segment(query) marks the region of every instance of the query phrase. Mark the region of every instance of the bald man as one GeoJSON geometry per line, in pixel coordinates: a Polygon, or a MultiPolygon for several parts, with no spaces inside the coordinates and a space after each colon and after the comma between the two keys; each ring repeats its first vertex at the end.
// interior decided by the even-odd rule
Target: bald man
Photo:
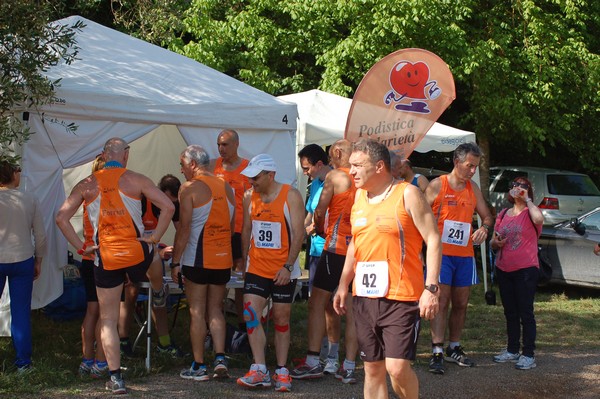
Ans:
{"type": "MultiPolygon", "coordinates": [[[[145,281],[148,269],[152,261],[156,245],[167,229],[175,209],[172,202],[148,177],[126,169],[129,155],[129,145],[121,138],[116,137],[108,140],[104,147],[102,155],[106,162],[104,168],[96,172],[77,183],[57,214],[56,223],[68,241],[81,256],[95,252],[97,265],[94,269],[94,274],[100,311],[100,324],[101,338],[109,367],[110,379],[106,384],[106,389],[115,394],[123,394],[127,392],[120,370],[120,348],[117,327],[121,294],[126,274],[133,283],[145,281]],[[83,202],[86,206],[92,226],[95,245],[87,247],[75,231],[70,220],[83,202]],[[143,236],[144,228],[142,217],[142,196],[146,197],[161,210],[156,228],[151,236],[143,236]]],[[[162,277],[159,281],[150,281],[155,295],[163,290],[162,277]]]]}

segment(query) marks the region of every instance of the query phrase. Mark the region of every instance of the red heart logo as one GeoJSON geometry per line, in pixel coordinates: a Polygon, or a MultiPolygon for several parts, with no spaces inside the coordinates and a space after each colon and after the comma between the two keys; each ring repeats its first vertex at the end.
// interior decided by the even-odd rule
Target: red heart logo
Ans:
{"type": "Polygon", "coordinates": [[[395,92],[401,96],[416,99],[426,99],[425,90],[425,86],[429,79],[429,68],[425,63],[421,62],[412,63],[407,61],[401,61],[392,68],[390,75],[390,83],[395,92]]]}

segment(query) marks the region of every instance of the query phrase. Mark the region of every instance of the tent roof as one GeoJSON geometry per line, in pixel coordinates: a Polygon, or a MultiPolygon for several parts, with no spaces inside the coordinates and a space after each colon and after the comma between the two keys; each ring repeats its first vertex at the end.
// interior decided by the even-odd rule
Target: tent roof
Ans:
{"type": "Polygon", "coordinates": [[[222,127],[225,114],[230,128],[294,130],[296,122],[296,106],[284,102],[270,95],[184,56],[127,35],[78,16],[72,16],[53,23],[64,25],[71,25],[80,20],[87,26],[75,35],[79,51],[78,59],[70,65],[62,63],[45,73],[51,79],[62,78],[60,86],[56,91],[56,101],[43,109],[56,115],[89,118],[135,123],[142,122],[161,124],[195,125],[222,127]]]}

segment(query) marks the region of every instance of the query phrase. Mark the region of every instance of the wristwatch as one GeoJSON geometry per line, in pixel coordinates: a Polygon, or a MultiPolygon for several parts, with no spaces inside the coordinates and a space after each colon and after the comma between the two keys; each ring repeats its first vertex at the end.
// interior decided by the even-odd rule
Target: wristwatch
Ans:
{"type": "Polygon", "coordinates": [[[481,227],[485,228],[488,234],[489,234],[491,227],[486,224],[482,224],[483,225],[481,227]]]}
{"type": "Polygon", "coordinates": [[[294,264],[289,264],[285,263],[283,267],[291,273],[294,269],[294,264]]]}
{"type": "Polygon", "coordinates": [[[435,293],[439,291],[439,286],[436,284],[431,284],[429,285],[425,285],[425,287],[424,288],[432,293],[435,293]]]}
{"type": "Polygon", "coordinates": [[[171,262],[169,266],[172,269],[176,268],[174,267],[178,267],[180,266],[180,262],[171,262]]]}

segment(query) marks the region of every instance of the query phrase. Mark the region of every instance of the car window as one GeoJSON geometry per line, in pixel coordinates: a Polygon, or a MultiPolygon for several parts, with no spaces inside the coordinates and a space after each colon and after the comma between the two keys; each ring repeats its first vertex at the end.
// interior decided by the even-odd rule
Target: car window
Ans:
{"type": "Polygon", "coordinates": [[[589,215],[580,221],[584,226],[585,224],[586,231],[600,231],[600,212],[596,212],[589,215]]]}
{"type": "Polygon", "coordinates": [[[589,176],[583,175],[548,174],[547,179],[548,193],[556,195],[568,195],[591,196],[600,196],[600,191],[593,182],[589,176]]]}
{"type": "Polygon", "coordinates": [[[526,177],[528,176],[526,172],[520,171],[508,170],[504,170],[502,174],[496,184],[493,191],[498,192],[505,193],[509,191],[509,183],[513,181],[517,177],[526,177]]]}

